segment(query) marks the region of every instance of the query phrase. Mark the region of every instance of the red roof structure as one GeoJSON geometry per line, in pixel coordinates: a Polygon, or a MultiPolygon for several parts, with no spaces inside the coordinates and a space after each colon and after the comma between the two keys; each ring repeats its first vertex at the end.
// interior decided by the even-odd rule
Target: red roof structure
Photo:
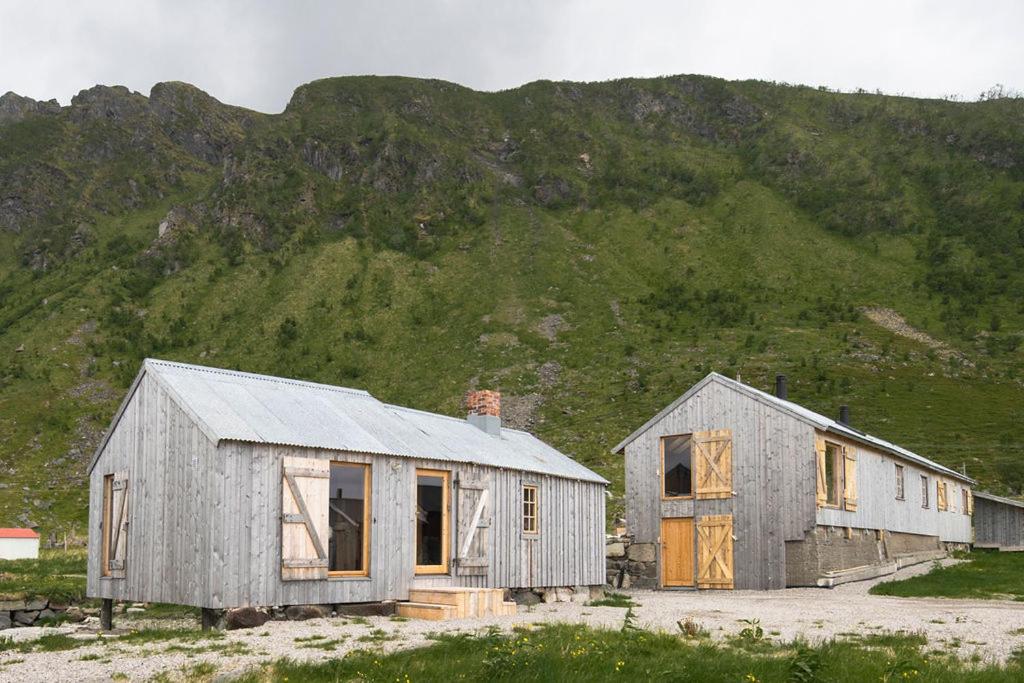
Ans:
{"type": "Polygon", "coordinates": [[[0,538],[39,538],[39,534],[34,530],[26,528],[0,528],[0,538]]]}

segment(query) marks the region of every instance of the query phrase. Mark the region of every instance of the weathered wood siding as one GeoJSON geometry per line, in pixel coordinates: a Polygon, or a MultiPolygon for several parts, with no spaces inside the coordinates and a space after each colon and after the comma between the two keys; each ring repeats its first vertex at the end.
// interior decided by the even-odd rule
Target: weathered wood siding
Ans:
{"type": "Polygon", "coordinates": [[[971,518],[962,507],[962,492],[966,484],[950,477],[943,476],[905,460],[879,452],[864,445],[832,434],[825,434],[824,439],[855,449],[858,453],[856,462],[858,495],[857,509],[853,511],[824,507],[817,510],[817,523],[821,525],[873,529],[885,529],[890,531],[939,537],[944,542],[970,543],[972,538],[971,518]],[[938,511],[936,485],[940,481],[946,482],[948,506],[946,511],[938,511]],[[903,501],[896,498],[896,464],[903,466],[905,484],[903,501]],[[929,504],[926,509],[922,504],[921,475],[927,475],[929,479],[929,504]]]}
{"type": "Polygon", "coordinates": [[[211,571],[219,570],[220,564],[203,552],[209,543],[212,521],[207,512],[210,493],[222,485],[216,478],[217,453],[213,444],[156,381],[144,375],[138,384],[90,477],[90,490],[87,585],[88,596],[126,600],[197,604],[192,600],[206,589],[211,571]],[[128,519],[125,579],[101,578],[101,530],[104,475],[124,471],[128,474],[128,519]]]}
{"type": "Polygon", "coordinates": [[[809,426],[768,405],[715,382],[710,382],[632,442],[626,446],[626,499],[627,531],[640,543],[659,543],[660,520],[664,517],[732,514],[734,527],[735,587],[739,589],[783,588],[785,584],[785,540],[802,540],[815,523],[814,432],[809,426]],[[718,500],[661,500],[659,439],[664,436],[730,428],[733,440],[733,498],[718,500]]]}
{"type": "Polygon", "coordinates": [[[1017,506],[985,498],[975,495],[974,506],[975,544],[980,547],[1024,548],[1024,507],[1017,506]]]}
{"type": "MultiPolygon", "coordinates": [[[[602,485],[509,470],[409,458],[232,442],[215,447],[157,383],[143,377],[90,477],[88,595],[123,600],[156,601],[216,608],[235,606],[358,602],[408,598],[410,586],[457,585],[515,588],[604,584],[605,578],[604,545],[605,489],[602,485]],[[281,543],[282,459],[286,455],[371,464],[371,496],[370,576],[304,581],[281,581],[281,543]],[[415,469],[450,469],[453,479],[489,471],[492,522],[487,537],[489,561],[485,576],[414,576],[414,543],[415,469]],[[130,502],[126,579],[100,579],[102,492],[103,474],[123,470],[129,472],[130,502]],[[521,488],[524,482],[538,486],[540,532],[535,536],[523,537],[521,488]]],[[[455,495],[452,495],[450,556],[457,555],[455,495]]]]}

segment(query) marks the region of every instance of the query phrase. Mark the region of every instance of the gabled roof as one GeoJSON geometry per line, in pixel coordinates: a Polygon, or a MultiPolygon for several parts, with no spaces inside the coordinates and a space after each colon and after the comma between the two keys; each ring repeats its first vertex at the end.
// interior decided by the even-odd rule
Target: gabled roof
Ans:
{"type": "Polygon", "coordinates": [[[140,372],[158,381],[213,442],[233,441],[283,445],[471,463],[607,484],[604,478],[526,432],[502,427],[500,437],[490,435],[462,419],[386,404],[364,391],[316,383],[152,359],[146,359],[140,372]]]}
{"type": "Polygon", "coordinates": [[[987,492],[974,491],[972,495],[976,498],[979,498],[1021,508],[1024,508],[1024,501],[1016,499],[1013,499],[995,495],[987,492]]]}
{"type": "Polygon", "coordinates": [[[630,443],[710,383],[714,382],[783,411],[795,418],[823,431],[834,433],[902,458],[926,468],[963,481],[974,484],[973,479],[904,448],[883,439],[864,433],[790,401],[779,398],[773,395],[719,374],[712,372],[622,441],[613,449],[613,453],[620,453],[630,443]]]}
{"type": "Polygon", "coordinates": [[[26,528],[0,528],[0,538],[22,538],[35,539],[39,538],[39,534],[34,530],[26,528]]]}

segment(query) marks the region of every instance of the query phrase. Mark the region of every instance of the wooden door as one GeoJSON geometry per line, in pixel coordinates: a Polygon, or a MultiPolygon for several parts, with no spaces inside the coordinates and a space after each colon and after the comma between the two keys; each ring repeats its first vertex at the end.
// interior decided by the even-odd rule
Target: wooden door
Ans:
{"type": "Polygon", "coordinates": [[[662,585],[667,587],[676,586],[694,586],[694,566],[693,561],[694,551],[693,518],[666,518],[662,519],[661,532],[662,560],[662,585]]]}
{"type": "Polygon", "coordinates": [[[326,549],[328,543],[329,525],[328,521],[330,465],[328,460],[314,458],[284,457],[282,465],[281,563],[281,580],[311,580],[326,579],[328,575],[328,559],[326,549]]]}
{"type": "Polygon", "coordinates": [[[733,541],[733,523],[731,515],[713,515],[700,518],[697,529],[697,543],[698,569],[697,582],[698,588],[732,589],[734,584],[733,541]]]}

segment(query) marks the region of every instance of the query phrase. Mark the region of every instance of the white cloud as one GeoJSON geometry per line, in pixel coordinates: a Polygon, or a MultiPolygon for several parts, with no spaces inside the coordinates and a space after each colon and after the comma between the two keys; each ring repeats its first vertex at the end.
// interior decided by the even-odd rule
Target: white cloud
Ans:
{"type": "Polygon", "coordinates": [[[0,92],[11,90],[40,99],[55,97],[65,104],[77,92],[96,83],[122,84],[144,93],[161,80],[187,80],[227,102],[267,111],[281,111],[296,86],[320,77],[356,74],[394,74],[445,79],[484,90],[508,88],[536,79],[601,80],[617,77],[691,73],[825,85],[846,90],[858,87],[930,97],[953,93],[970,98],[997,82],[1024,89],[1024,3],[1013,1],[977,3],[927,1],[838,3],[701,1],[613,2],[606,0],[437,0],[272,1],[266,0],[105,2],[0,0],[0,92]]]}

